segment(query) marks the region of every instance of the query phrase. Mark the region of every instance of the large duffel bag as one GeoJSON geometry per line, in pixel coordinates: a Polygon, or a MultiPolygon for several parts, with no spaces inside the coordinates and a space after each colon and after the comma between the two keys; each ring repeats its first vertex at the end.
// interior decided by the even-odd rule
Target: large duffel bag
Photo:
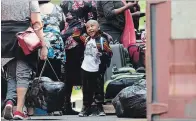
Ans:
{"type": "Polygon", "coordinates": [[[51,65],[49,61],[48,62],[56,76],[57,80],[55,81],[54,81],[47,77],[41,77],[43,73],[46,64],[46,60],[44,64],[44,65],[39,77],[34,79],[30,84],[27,92],[26,97],[25,105],[28,107],[34,107],[39,108],[45,110],[49,113],[56,111],[61,111],[63,106],[64,100],[65,86],[63,82],[60,82],[60,81],[51,65]]]}
{"type": "Polygon", "coordinates": [[[110,67],[108,68],[107,69],[105,75],[105,80],[109,80],[111,78],[112,74],[112,69],[115,65],[118,69],[119,68],[126,66],[127,62],[126,63],[126,59],[128,56],[128,51],[124,48],[122,44],[111,44],[110,46],[112,50],[113,54],[111,61],[110,67]]]}
{"type": "Polygon", "coordinates": [[[137,83],[122,90],[112,101],[112,103],[116,111],[116,115],[119,117],[123,117],[138,118],[146,118],[146,96],[147,92],[146,87],[146,81],[147,80],[143,79],[139,81],[141,83],[137,83]]]}
{"type": "Polygon", "coordinates": [[[144,77],[144,74],[122,74],[116,77],[112,80],[110,80],[106,82],[105,83],[104,85],[105,99],[109,100],[108,101],[116,97],[117,94],[123,89],[129,86],[131,86],[136,82],[140,80],[144,77]]]}

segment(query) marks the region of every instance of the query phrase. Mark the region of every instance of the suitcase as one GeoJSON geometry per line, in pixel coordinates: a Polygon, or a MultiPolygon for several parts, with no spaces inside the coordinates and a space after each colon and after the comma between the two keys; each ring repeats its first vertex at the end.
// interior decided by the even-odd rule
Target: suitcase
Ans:
{"type": "Polygon", "coordinates": [[[145,67],[145,54],[146,44],[142,42],[140,43],[138,43],[129,45],[128,50],[129,55],[131,62],[131,63],[135,69],[139,68],[140,67],[145,67]]]}
{"type": "Polygon", "coordinates": [[[127,56],[128,58],[128,53],[126,49],[124,48],[122,44],[111,44],[110,46],[112,50],[113,54],[111,61],[110,67],[108,68],[107,69],[105,73],[104,79],[105,81],[110,79],[112,75],[112,68],[115,66],[118,68],[125,66],[126,66],[127,62],[126,61],[127,56]]]}

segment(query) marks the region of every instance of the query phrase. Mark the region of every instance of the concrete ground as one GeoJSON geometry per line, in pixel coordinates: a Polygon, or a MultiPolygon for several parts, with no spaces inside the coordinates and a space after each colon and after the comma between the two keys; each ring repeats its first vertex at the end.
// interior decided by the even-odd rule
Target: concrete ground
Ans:
{"type": "MultiPolygon", "coordinates": [[[[75,116],[68,115],[64,116],[36,116],[30,117],[32,118],[28,120],[37,121],[44,121],[48,120],[51,121],[56,121],[60,120],[65,121],[82,121],[80,120],[85,121],[147,121],[147,119],[139,119],[123,118],[118,118],[114,115],[102,117],[95,116],[89,117],[81,117],[75,116]]],[[[2,121],[8,121],[6,120],[2,118],[2,121]]]]}
{"type": "MultiPolygon", "coordinates": [[[[52,121],[56,121],[60,120],[65,121],[147,121],[147,119],[140,119],[124,118],[118,118],[115,114],[115,110],[113,106],[111,105],[104,105],[104,109],[107,114],[110,114],[104,117],[95,116],[83,117],[78,117],[77,115],[73,116],[69,115],[57,116],[35,116],[29,117],[32,118],[28,120],[37,121],[48,121],[46,120],[52,121]]],[[[73,95],[72,96],[71,100],[73,101],[71,102],[75,102],[75,105],[73,109],[77,111],[81,111],[82,105],[82,96],[83,98],[81,90],[77,90],[77,93],[73,95]]],[[[1,118],[2,121],[6,121],[5,119],[1,118]]]]}

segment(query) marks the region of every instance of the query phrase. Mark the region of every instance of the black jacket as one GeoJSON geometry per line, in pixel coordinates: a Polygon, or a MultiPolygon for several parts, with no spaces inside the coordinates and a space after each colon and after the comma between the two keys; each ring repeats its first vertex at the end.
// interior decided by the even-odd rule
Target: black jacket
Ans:
{"type": "MultiPolygon", "coordinates": [[[[97,47],[99,52],[102,53],[102,56],[100,56],[101,64],[99,66],[99,70],[101,74],[103,72],[104,73],[107,68],[108,67],[110,66],[112,55],[113,57],[113,53],[109,45],[110,42],[113,41],[113,38],[108,34],[104,32],[100,31],[99,32],[98,36],[95,39],[96,45],[97,47]],[[103,49],[102,46],[100,42],[101,36],[103,39],[103,49]]],[[[86,45],[86,44],[90,39],[90,37],[85,33],[81,34],[81,31],[75,31],[72,36],[77,42],[82,43],[85,45],[86,45]]]]}

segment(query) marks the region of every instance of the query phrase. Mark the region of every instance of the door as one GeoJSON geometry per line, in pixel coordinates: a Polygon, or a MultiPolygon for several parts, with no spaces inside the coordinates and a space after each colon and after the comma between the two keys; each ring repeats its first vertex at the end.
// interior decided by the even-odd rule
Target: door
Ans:
{"type": "Polygon", "coordinates": [[[147,111],[148,121],[190,121],[196,121],[196,16],[195,12],[196,0],[189,1],[185,0],[148,0],[147,3],[147,49],[146,53],[147,83],[147,111]]]}

